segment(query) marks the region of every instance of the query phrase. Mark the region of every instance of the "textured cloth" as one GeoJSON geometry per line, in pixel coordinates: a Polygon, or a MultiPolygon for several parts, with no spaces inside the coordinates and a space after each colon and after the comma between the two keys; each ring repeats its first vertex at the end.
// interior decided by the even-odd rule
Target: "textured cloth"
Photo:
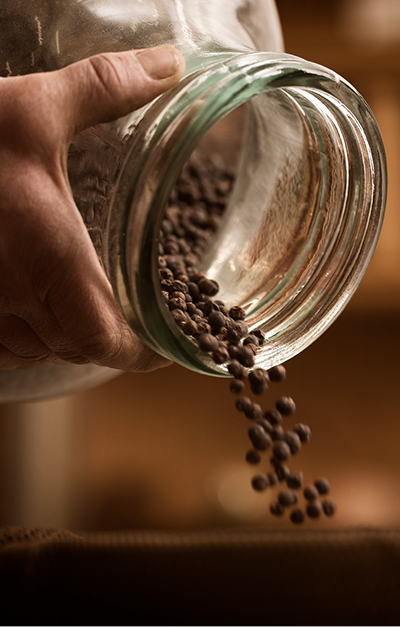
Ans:
{"type": "Polygon", "coordinates": [[[3,624],[56,625],[400,625],[400,530],[315,530],[263,531],[259,530],[143,531],[79,534],[56,530],[1,529],[0,574],[3,624]]]}

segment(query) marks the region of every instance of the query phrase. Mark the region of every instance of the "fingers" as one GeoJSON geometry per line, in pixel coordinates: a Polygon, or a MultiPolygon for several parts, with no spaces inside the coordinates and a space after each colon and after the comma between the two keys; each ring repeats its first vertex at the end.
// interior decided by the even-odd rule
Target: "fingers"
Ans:
{"type": "Polygon", "coordinates": [[[28,359],[32,361],[40,361],[49,357],[49,350],[27,323],[26,321],[15,315],[10,315],[6,316],[1,316],[0,320],[1,338],[1,343],[3,347],[11,351],[22,358],[28,359]]]}
{"type": "Polygon", "coordinates": [[[44,360],[33,361],[29,359],[23,358],[17,355],[8,349],[0,345],[0,370],[26,370],[36,368],[45,363],[49,363],[63,365],[70,363],[55,357],[49,357],[44,360]]]}
{"type": "MultiPolygon", "coordinates": [[[[69,338],[67,339],[62,330],[53,332],[58,323],[43,325],[43,317],[37,321],[37,332],[24,320],[17,316],[1,316],[0,321],[0,370],[27,369],[46,363],[63,364],[67,363],[84,364],[92,362],[124,370],[145,372],[168,365],[168,361],[152,351],[135,336],[116,311],[112,316],[103,305],[102,311],[93,311],[93,319],[89,330],[84,324],[72,320],[73,330],[76,337],[74,346],[69,338]]],[[[82,312],[86,318],[89,312],[84,304],[81,311],[74,310],[78,319],[82,312]]],[[[50,313],[46,311],[44,318],[49,318],[50,313]]],[[[31,324],[35,328],[35,319],[31,324]]]]}
{"type": "MultiPolygon", "coordinates": [[[[68,338],[69,344],[79,355],[94,363],[128,371],[150,371],[168,364],[167,360],[154,352],[136,337],[124,319],[113,296],[111,288],[100,267],[98,274],[94,265],[91,277],[87,277],[88,266],[86,266],[84,279],[79,273],[78,268],[71,274],[64,273],[60,282],[52,287],[47,294],[46,303],[60,326],[63,336],[68,338]]],[[[54,347],[54,352],[59,358],[77,362],[67,351],[54,347]]],[[[48,338],[46,343],[51,347],[52,339],[48,338]]]]}
{"type": "Polygon", "coordinates": [[[7,370],[28,369],[32,368],[36,366],[40,365],[40,362],[31,362],[20,357],[8,349],[0,345],[0,370],[7,370]]]}
{"type": "Polygon", "coordinates": [[[0,316],[0,332],[1,336],[0,353],[0,370],[5,370],[21,368],[29,368],[37,366],[44,362],[59,363],[65,363],[57,357],[39,337],[26,321],[15,315],[0,316]]]}
{"type": "Polygon", "coordinates": [[[97,55],[70,65],[57,72],[58,88],[62,90],[62,97],[67,118],[70,139],[81,130],[90,126],[112,120],[125,115],[143,106],[176,84],[183,75],[185,63],[182,54],[172,46],[166,45],[137,51],[130,51],[97,55]]]}

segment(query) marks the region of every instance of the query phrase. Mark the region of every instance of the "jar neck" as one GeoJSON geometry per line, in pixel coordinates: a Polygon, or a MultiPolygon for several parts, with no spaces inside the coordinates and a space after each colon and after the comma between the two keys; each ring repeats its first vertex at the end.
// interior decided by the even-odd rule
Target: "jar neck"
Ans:
{"type": "Polygon", "coordinates": [[[246,102],[248,111],[247,130],[238,176],[223,224],[203,262],[202,269],[220,284],[220,297],[229,306],[237,304],[246,308],[249,328],[262,328],[267,341],[256,357],[257,366],[269,367],[292,357],[321,335],[343,309],[364,275],[377,242],[385,206],[386,172],[384,151],[378,127],[367,105],[351,86],[331,71],[293,56],[274,53],[236,53],[189,75],[172,91],[155,102],[143,113],[130,142],[113,200],[108,227],[108,241],[104,262],[115,293],[126,318],[137,334],[155,350],[187,367],[206,373],[225,375],[225,367],[217,365],[179,330],[164,303],[158,281],[157,265],[159,232],[165,206],[182,167],[203,136],[228,113],[246,102]]]}

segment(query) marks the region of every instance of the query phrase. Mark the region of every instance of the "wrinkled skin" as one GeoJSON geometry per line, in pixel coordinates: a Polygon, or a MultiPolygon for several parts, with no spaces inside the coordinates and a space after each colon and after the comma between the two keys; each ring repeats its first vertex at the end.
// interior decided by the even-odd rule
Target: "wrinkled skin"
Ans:
{"type": "Polygon", "coordinates": [[[46,362],[59,363],[92,363],[132,371],[148,371],[167,364],[166,360],[155,354],[136,337],[125,322],[118,308],[109,283],[100,265],[81,216],[73,200],[67,174],[67,151],[73,136],[87,127],[123,116],[147,103],[177,83],[184,71],[184,59],[173,47],[165,46],[152,50],[159,61],[157,70],[146,50],[98,55],[56,71],[0,79],[0,369],[30,368],[46,362]]]}

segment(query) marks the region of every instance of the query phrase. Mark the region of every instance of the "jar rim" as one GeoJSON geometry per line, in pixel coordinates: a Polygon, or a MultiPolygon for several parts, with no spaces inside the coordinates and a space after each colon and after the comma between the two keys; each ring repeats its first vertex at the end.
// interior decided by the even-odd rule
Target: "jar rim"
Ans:
{"type": "MultiPolygon", "coordinates": [[[[193,342],[185,336],[173,320],[163,302],[157,278],[157,238],[163,209],[181,169],[200,140],[222,117],[256,96],[276,90],[290,90],[291,96],[302,98],[307,95],[305,108],[313,98],[323,99],[327,107],[338,111],[349,133],[355,133],[355,148],[350,158],[360,160],[360,175],[369,179],[368,190],[362,190],[363,198],[354,199],[348,212],[363,211],[362,227],[357,235],[358,247],[352,251],[351,268],[347,270],[348,276],[338,287],[334,303],[323,303],[323,297],[313,320],[298,320],[296,340],[290,337],[288,319],[281,321],[266,347],[261,349],[256,358],[257,365],[269,367],[292,357],[316,339],[337,317],[357,287],[368,266],[377,242],[383,218],[386,193],[386,164],[383,144],[376,121],[367,104],[349,83],[327,68],[287,54],[251,52],[229,55],[185,77],[177,87],[155,101],[144,113],[131,143],[111,209],[109,226],[117,220],[120,236],[109,267],[110,278],[125,316],[135,332],[155,350],[192,369],[211,374],[226,375],[226,366],[216,366],[207,354],[201,355],[193,342]],[[282,338],[286,334],[288,338],[286,345],[282,338]]],[[[348,141],[346,137],[343,144],[345,151],[348,141]]]]}

